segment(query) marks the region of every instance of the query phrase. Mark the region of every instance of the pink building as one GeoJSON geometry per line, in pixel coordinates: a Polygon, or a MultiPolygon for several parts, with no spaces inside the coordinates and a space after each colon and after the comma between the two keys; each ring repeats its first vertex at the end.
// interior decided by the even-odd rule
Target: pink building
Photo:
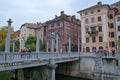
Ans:
{"type": "MultiPolygon", "coordinates": [[[[70,35],[71,39],[71,46],[72,44],[71,49],[73,51],[77,51],[78,49],[78,37],[82,38],[81,37],[81,24],[80,20],[75,18],[75,16],[71,16],[64,14],[64,10],[63,12],[62,10],[60,16],[55,16],[55,18],[46,22],[45,25],[46,23],[46,40],[48,43],[48,51],[51,51],[51,40],[49,36],[52,32],[57,32],[58,34],[58,51],[68,51],[68,38],[70,35]]],[[[54,50],[56,50],[56,45],[54,45],[54,50]]],[[[56,44],[56,39],[55,42],[56,44]]]]}

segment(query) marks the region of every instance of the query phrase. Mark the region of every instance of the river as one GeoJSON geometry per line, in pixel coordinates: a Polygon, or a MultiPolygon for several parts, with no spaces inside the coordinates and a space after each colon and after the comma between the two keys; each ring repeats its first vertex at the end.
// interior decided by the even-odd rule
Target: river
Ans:
{"type": "Polygon", "coordinates": [[[56,80],[88,80],[90,79],[85,79],[73,77],[61,75],[56,75],[56,80]]]}

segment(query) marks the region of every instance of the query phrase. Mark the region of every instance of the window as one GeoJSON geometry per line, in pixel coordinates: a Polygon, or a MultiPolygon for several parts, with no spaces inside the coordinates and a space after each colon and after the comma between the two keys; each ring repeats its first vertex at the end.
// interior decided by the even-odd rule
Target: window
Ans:
{"type": "Polygon", "coordinates": [[[50,26],[49,24],[48,29],[51,29],[51,25],[50,26]]]}
{"type": "Polygon", "coordinates": [[[93,12],[95,11],[91,11],[91,14],[95,13],[93,12]]]}
{"type": "Polygon", "coordinates": [[[86,33],[88,33],[89,29],[90,28],[86,28],[86,33]]]}
{"type": "Polygon", "coordinates": [[[99,36],[99,42],[103,42],[103,40],[102,36],[99,36]]]}
{"type": "Polygon", "coordinates": [[[86,15],[89,13],[85,12],[85,16],[86,15]]]}
{"type": "Polygon", "coordinates": [[[98,16],[98,21],[101,21],[101,16],[98,16]]]}
{"type": "Polygon", "coordinates": [[[86,47],[86,52],[90,52],[90,48],[88,47],[86,47]]]}
{"type": "Polygon", "coordinates": [[[111,38],[114,38],[114,32],[111,32],[111,38]]]}
{"type": "Polygon", "coordinates": [[[120,24],[118,27],[118,31],[120,31],[120,24]]]}
{"type": "Polygon", "coordinates": [[[108,23],[109,28],[114,28],[114,24],[112,23],[108,23]]]}
{"type": "Polygon", "coordinates": [[[117,21],[120,21],[120,17],[117,17],[117,21]]]}
{"type": "Polygon", "coordinates": [[[88,24],[88,19],[85,19],[85,24],[88,24]]]}
{"type": "Polygon", "coordinates": [[[54,28],[57,28],[57,24],[55,22],[54,24],[54,28]]]}
{"type": "Polygon", "coordinates": [[[98,31],[101,32],[102,32],[102,26],[98,26],[98,31]]]}
{"type": "Polygon", "coordinates": [[[60,22],[60,27],[63,27],[63,22],[60,22]]]}
{"type": "Polygon", "coordinates": [[[109,18],[112,19],[113,19],[113,14],[109,14],[109,18]]]}
{"type": "Polygon", "coordinates": [[[92,24],[94,21],[95,23],[95,20],[93,16],[91,19],[92,24]]]}
{"type": "Polygon", "coordinates": [[[111,47],[115,47],[115,43],[116,42],[112,41],[110,42],[109,43],[110,48],[111,47]]]}
{"type": "Polygon", "coordinates": [[[91,28],[92,32],[94,30],[96,30],[96,26],[92,26],[91,28]]]}
{"type": "Polygon", "coordinates": [[[97,12],[100,12],[100,9],[98,9],[97,12]]]}
{"type": "Polygon", "coordinates": [[[94,37],[92,37],[92,42],[96,42],[96,38],[94,37]]]}
{"type": "Polygon", "coordinates": [[[86,38],[86,43],[89,43],[89,38],[86,38]]]}

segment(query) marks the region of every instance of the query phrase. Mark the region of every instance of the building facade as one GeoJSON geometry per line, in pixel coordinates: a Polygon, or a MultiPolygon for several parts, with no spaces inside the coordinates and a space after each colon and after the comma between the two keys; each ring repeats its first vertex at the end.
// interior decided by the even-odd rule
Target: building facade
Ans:
{"type": "Polygon", "coordinates": [[[110,7],[109,5],[103,4],[100,2],[97,3],[97,4],[91,7],[85,9],[78,12],[80,14],[81,18],[81,29],[82,33],[81,31],[82,38],[81,36],[82,42],[82,51],[85,52],[104,51],[102,50],[110,51],[108,52],[114,51],[116,50],[115,45],[116,38],[115,33],[115,25],[114,21],[115,22],[114,18],[116,9],[110,7]]]}
{"type": "MultiPolygon", "coordinates": [[[[119,6],[117,7],[116,7],[118,11],[115,17],[116,29],[116,41],[118,42],[120,39],[120,6],[119,6]]],[[[117,49],[120,48],[118,45],[117,48],[117,49]]],[[[116,44],[118,44],[117,42],[116,44]]]]}
{"type": "MultiPolygon", "coordinates": [[[[38,26],[37,26],[37,23],[26,23],[24,24],[20,27],[20,49],[23,49],[25,47],[25,42],[29,36],[30,37],[31,36],[37,37],[38,26]]],[[[41,25],[41,28],[40,28],[40,38],[42,42],[44,41],[44,27],[41,25]]],[[[40,24],[41,24],[41,23],[40,24]]]]}
{"type": "MultiPolygon", "coordinates": [[[[52,43],[50,38],[50,34],[53,32],[57,33],[58,37],[58,51],[62,52],[63,51],[68,51],[68,39],[70,36],[71,40],[71,46],[72,44],[71,49],[73,51],[77,51],[78,47],[78,38],[82,39],[81,38],[81,24],[80,20],[75,18],[75,16],[71,16],[64,14],[64,11],[61,11],[60,16],[55,16],[55,18],[46,22],[45,25],[46,23],[46,40],[48,44],[47,46],[47,48],[48,46],[47,51],[51,51],[51,45],[52,43]]],[[[56,51],[56,45],[55,43],[54,46],[54,51],[56,51]]],[[[56,39],[55,42],[56,43],[56,39]]]]}

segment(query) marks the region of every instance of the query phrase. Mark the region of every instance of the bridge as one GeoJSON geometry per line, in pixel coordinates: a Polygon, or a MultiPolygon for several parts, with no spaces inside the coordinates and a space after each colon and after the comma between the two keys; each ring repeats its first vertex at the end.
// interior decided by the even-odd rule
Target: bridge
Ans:
{"type": "MultiPolygon", "coordinates": [[[[68,52],[59,52],[58,49],[58,37],[56,40],[56,52],[54,52],[54,42],[56,34],[52,33],[50,36],[52,40],[51,52],[42,52],[38,49],[40,49],[40,46],[37,44],[40,44],[40,38],[39,33],[40,35],[39,29],[38,31],[36,45],[36,52],[27,52],[23,53],[17,52],[10,52],[10,31],[11,23],[12,23],[11,19],[9,19],[8,24],[8,30],[6,39],[5,52],[0,52],[0,71],[11,70],[15,70],[14,74],[13,72],[14,78],[11,80],[18,80],[16,70],[20,69],[24,69],[25,71],[24,79],[26,80],[30,80],[27,74],[31,74],[28,72],[30,71],[26,69],[28,68],[35,67],[45,66],[49,67],[49,77],[44,80],[48,79],[51,80],[55,80],[55,69],[57,66],[57,64],[62,63],[77,61],[78,61],[77,66],[78,66],[78,70],[80,71],[79,67],[82,70],[88,69],[88,71],[95,71],[92,69],[96,69],[94,70],[101,72],[102,68],[102,57],[105,58],[114,58],[111,55],[106,57],[106,56],[103,57],[100,52],[100,56],[99,54],[91,53],[81,53],[80,50],[80,46],[79,37],[78,40],[78,52],[71,52],[71,39],[69,35],[68,44],[68,52]],[[79,66],[84,65],[81,67],[79,66]],[[80,61],[81,59],[81,63],[80,61]],[[98,59],[95,59],[96,58],[98,59]]],[[[77,72],[75,75],[78,74],[77,72]]]]}
{"type": "Polygon", "coordinates": [[[48,65],[50,64],[50,60],[52,59],[56,60],[54,61],[55,65],[57,63],[67,62],[79,60],[79,58],[81,53],[74,52],[72,53],[73,52],[69,53],[55,53],[53,54],[49,52],[47,53],[48,52],[43,52],[37,53],[33,52],[31,53],[0,53],[0,71],[9,70],[17,69],[22,68],[32,67],[39,66],[48,65]]]}

